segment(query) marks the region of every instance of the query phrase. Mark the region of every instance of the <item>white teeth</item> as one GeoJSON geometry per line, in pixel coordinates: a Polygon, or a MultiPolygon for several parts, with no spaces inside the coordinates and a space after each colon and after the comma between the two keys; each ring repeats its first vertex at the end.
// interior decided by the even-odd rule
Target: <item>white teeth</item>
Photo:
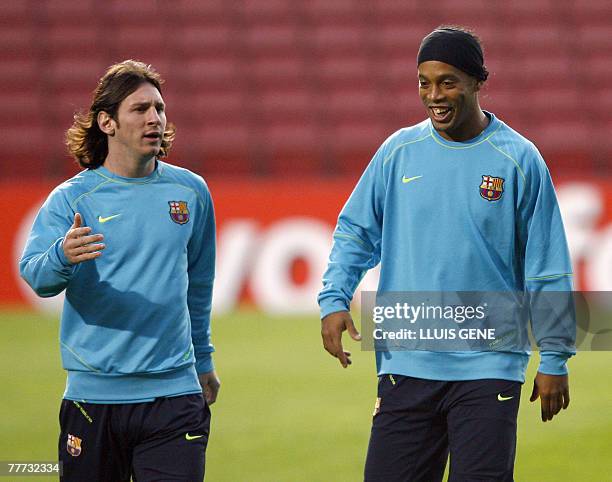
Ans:
{"type": "Polygon", "coordinates": [[[450,109],[448,108],[432,108],[433,111],[435,115],[442,115],[447,113],[450,109]]]}

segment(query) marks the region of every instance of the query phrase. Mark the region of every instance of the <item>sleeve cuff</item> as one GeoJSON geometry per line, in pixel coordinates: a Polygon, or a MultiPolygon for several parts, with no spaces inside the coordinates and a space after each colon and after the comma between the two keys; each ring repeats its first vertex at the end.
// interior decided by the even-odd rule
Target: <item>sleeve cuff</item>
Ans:
{"type": "Polygon", "coordinates": [[[330,314],[337,312],[344,311],[350,311],[348,304],[342,300],[331,300],[322,302],[320,306],[320,318],[322,319],[330,314]]]}
{"type": "Polygon", "coordinates": [[[196,371],[199,374],[206,373],[210,372],[214,370],[214,365],[211,354],[209,353],[197,358],[195,363],[196,371]]]}
{"type": "Polygon", "coordinates": [[[73,265],[69,262],[65,255],[63,248],[63,238],[59,238],[55,243],[54,250],[58,262],[61,267],[68,272],[69,272],[73,269],[73,265]]]}
{"type": "Polygon", "coordinates": [[[567,363],[567,359],[572,355],[556,352],[540,352],[540,364],[538,370],[541,373],[551,375],[568,375],[567,363]]]}

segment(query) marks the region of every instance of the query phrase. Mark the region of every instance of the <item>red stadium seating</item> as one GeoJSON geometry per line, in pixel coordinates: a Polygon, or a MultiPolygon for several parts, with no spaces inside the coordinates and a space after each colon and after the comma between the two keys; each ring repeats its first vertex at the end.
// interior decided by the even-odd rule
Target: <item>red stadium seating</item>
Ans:
{"type": "Polygon", "coordinates": [[[63,145],[63,135],[77,109],[86,109],[97,80],[109,64],[131,57],[153,64],[167,81],[163,89],[170,119],[179,127],[171,159],[205,174],[253,173],[259,175],[311,174],[331,175],[360,172],[380,143],[397,128],[422,120],[425,114],[417,94],[415,58],[421,38],[440,23],[462,24],[474,28],[484,43],[487,66],[491,75],[481,94],[481,104],[534,140],[554,169],[570,173],[609,173],[612,96],[606,82],[612,74],[612,3],[608,0],[515,0],[507,3],[484,0],[440,0],[430,4],[417,0],[389,0],[374,2],[351,0],[268,1],[176,0],[171,2],[42,0],[35,2],[0,2],[0,67],[1,101],[0,126],[7,139],[0,175],[63,176],[76,170],[63,145]]]}

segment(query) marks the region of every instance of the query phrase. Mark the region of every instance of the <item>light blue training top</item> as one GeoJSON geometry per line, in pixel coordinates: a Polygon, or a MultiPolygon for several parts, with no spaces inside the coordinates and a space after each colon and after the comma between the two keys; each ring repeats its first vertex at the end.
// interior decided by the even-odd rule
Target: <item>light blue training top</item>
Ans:
{"type": "MultiPolygon", "coordinates": [[[[453,142],[440,137],[429,120],[396,132],[383,143],[366,169],[339,216],[328,267],[323,277],[323,288],[318,297],[322,317],[335,312],[348,310],[355,290],[366,271],[381,263],[378,292],[445,291],[535,292],[548,291],[572,291],[572,270],[562,221],[549,171],[535,146],[492,114],[486,113],[491,122],[480,135],[466,142],[453,142]]],[[[378,374],[397,374],[435,380],[460,380],[498,378],[523,382],[530,351],[435,352],[437,351],[376,351],[378,374]]],[[[559,326],[547,319],[544,330],[532,319],[534,334],[541,352],[540,373],[567,374],[566,361],[575,351],[575,320],[572,316],[572,326],[559,326]]]]}
{"type": "Polygon", "coordinates": [[[102,166],[93,170],[85,170],[56,188],[49,196],[38,213],[20,263],[21,275],[39,296],[50,297],[67,290],[59,330],[63,366],[68,372],[65,398],[96,403],[124,403],[149,401],[162,396],[173,396],[202,392],[196,374],[213,370],[211,355],[214,349],[210,342],[210,314],[215,262],[215,226],[212,200],[204,179],[187,170],[157,160],[155,171],[145,178],[128,178],[115,175],[102,166]],[[103,233],[106,247],[99,258],[73,265],[66,260],[62,245],[64,236],[71,226],[76,212],[81,214],[84,226],[92,227],[92,234],[103,233]]]}

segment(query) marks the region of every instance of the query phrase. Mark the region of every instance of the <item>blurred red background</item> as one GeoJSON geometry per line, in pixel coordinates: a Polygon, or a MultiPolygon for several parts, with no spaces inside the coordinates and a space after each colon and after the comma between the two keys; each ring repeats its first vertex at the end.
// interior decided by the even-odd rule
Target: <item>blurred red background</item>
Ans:
{"type": "Polygon", "coordinates": [[[0,4],[0,124],[3,134],[0,178],[65,178],[77,170],[65,153],[62,139],[76,109],[86,109],[97,80],[111,64],[131,57],[154,65],[167,81],[164,90],[169,117],[179,128],[172,159],[206,176],[244,173],[260,176],[308,174],[320,176],[357,176],[383,139],[399,128],[423,120],[424,110],[417,96],[416,55],[422,37],[444,22],[472,27],[484,42],[486,64],[491,73],[480,103],[538,144],[554,174],[589,173],[596,176],[608,175],[612,150],[612,94],[607,82],[612,72],[612,3],[608,0],[440,0],[430,3],[417,0],[310,0],[304,3],[285,0],[214,0],[132,1],[2,0],[0,4]]]}
{"type": "Polygon", "coordinates": [[[205,176],[213,192],[219,220],[221,283],[232,291],[216,297],[217,306],[231,307],[236,299],[254,300],[261,308],[275,310],[275,304],[257,284],[274,283],[258,272],[257,261],[266,255],[266,246],[277,246],[275,226],[287,226],[285,271],[276,285],[294,285],[296,293],[285,292],[286,304],[315,310],[314,299],[336,215],[375,150],[394,130],[421,121],[426,115],[417,95],[416,56],[421,39],[439,24],[457,24],[473,28],[483,42],[490,77],[481,95],[481,104],[537,144],[562,192],[560,197],[580,289],[612,289],[612,232],[612,185],[610,173],[612,150],[612,91],[607,84],[612,72],[612,3],[608,0],[440,0],[430,3],[414,0],[310,0],[306,2],[279,0],[72,1],[68,0],[0,0],[0,128],[4,136],[0,164],[0,201],[6,215],[0,227],[0,304],[25,302],[14,271],[21,239],[31,213],[55,184],[79,171],[63,147],[64,134],[77,110],[87,110],[95,83],[109,65],[131,57],[152,64],[166,80],[163,91],[169,119],[177,125],[177,138],[168,160],[205,176]],[[236,256],[246,262],[240,272],[224,267],[236,256]]]}

